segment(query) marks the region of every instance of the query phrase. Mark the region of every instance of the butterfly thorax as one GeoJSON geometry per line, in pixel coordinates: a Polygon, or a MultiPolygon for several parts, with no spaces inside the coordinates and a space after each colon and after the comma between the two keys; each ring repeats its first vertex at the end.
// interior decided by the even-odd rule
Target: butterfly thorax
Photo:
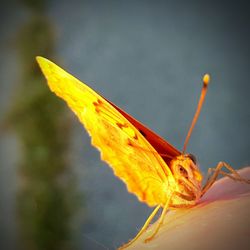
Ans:
{"type": "Polygon", "coordinates": [[[200,171],[196,163],[195,157],[190,154],[182,154],[172,159],[170,163],[170,168],[173,175],[177,184],[177,190],[172,201],[172,206],[179,206],[187,204],[195,204],[198,199],[200,198],[201,194],[201,186],[202,176],[200,171]]]}

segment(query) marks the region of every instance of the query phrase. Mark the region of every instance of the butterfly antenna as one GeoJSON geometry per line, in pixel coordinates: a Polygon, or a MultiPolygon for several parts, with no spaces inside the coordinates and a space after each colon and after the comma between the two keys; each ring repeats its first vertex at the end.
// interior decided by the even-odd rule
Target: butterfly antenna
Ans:
{"type": "Polygon", "coordinates": [[[191,135],[194,127],[196,123],[200,113],[203,103],[204,102],[207,91],[207,88],[210,81],[210,76],[209,74],[205,74],[203,78],[203,85],[200,97],[195,114],[193,118],[192,122],[185,140],[182,153],[184,154],[191,135]]]}

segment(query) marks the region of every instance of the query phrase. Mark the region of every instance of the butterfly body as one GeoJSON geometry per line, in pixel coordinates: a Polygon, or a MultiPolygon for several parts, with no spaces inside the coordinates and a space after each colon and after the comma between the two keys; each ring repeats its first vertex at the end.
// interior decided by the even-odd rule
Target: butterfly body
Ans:
{"type": "Polygon", "coordinates": [[[201,196],[202,192],[201,181],[202,183],[202,175],[198,167],[189,154],[184,155],[183,153],[175,158],[170,162],[170,168],[177,182],[180,189],[180,193],[176,195],[183,199],[179,203],[175,203],[171,206],[175,207],[189,205],[193,205],[198,201],[201,196]]]}

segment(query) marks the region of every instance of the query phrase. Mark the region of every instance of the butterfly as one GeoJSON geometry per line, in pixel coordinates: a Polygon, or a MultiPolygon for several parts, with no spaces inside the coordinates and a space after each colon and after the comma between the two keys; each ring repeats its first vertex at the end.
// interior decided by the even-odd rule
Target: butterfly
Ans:
{"type": "Polygon", "coordinates": [[[126,185],[129,192],[133,193],[141,202],[145,202],[149,206],[156,207],[134,239],[133,239],[119,249],[126,248],[138,239],[146,230],[159,209],[162,208],[162,212],[158,220],[158,224],[155,230],[150,237],[146,239],[146,243],[154,238],[163,223],[164,217],[167,211],[172,208],[186,208],[194,206],[212,185],[220,174],[226,175],[232,179],[250,184],[250,180],[245,180],[228,164],[224,162],[219,162],[216,168],[210,169],[208,178],[205,185],[202,188],[202,175],[198,167],[195,157],[191,154],[185,153],[189,139],[202,107],[205,97],[210,79],[209,75],[205,74],[203,78],[203,85],[197,109],[184,144],[184,149],[180,151],[158,135],[121,109],[111,102],[49,60],[39,56],[36,59],[46,78],[51,91],[66,101],[68,105],[76,115],[84,126],[91,137],[91,143],[100,151],[101,159],[107,162],[113,170],[115,175],[121,179],[126,185]],[[221,170],[224,167],[229,170],[230,174],[221,170]]]}

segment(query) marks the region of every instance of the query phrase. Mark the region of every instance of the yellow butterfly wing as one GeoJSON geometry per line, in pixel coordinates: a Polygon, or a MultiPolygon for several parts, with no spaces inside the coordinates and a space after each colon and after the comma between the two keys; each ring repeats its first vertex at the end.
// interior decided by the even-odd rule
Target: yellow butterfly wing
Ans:
{"type": "Polygon", "coordinates": [[[168,195],[178,188],[174,178],[168,166],[151,145],[131,123],[117,110],[102,97],[86,85],[50,61],[41,57],[36,58],[48,82],[50,89],[67,102],[68,106],[73,110],[92,138],[92,144],[100,150],[102,159],[108,163],[112,168],[115,174],[125,182],[129,191],[137,196],[140,201],[146,202],[149,206],[164,205],[168,195]]]}

